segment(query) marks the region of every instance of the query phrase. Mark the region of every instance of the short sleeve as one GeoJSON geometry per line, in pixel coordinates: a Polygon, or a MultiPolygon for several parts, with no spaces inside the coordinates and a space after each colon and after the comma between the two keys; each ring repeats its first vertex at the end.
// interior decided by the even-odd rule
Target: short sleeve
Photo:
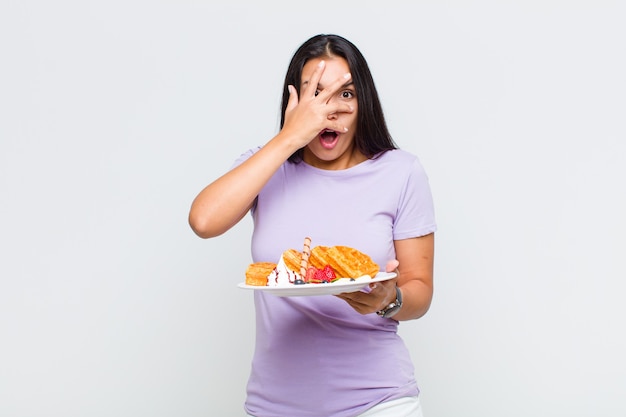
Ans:
{"type": "Polygon", "coordinates": [[[256,147],[258,148],[253,148],[248,150],[240,155],[234,162],[231,167],[231,169],[233,169],[238,166],[244,162],[261,149],[261,147],[256,147]]]}
{"type": "Polygon", "coordinates": [[[394,240],[400,240],[423,236],[435,232],[437,228],[435,219],[433,199],[427,175],[418,159],[416,158],[407,173],[403,191],[401,195],[394,223],[394,229],[393,234],[394,240]]]}

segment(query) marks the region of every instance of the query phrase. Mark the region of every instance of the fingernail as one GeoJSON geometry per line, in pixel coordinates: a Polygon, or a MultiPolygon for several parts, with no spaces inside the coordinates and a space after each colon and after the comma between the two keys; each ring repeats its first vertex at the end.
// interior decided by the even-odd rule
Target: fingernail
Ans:
{"type": "Polygon", "coordinates": [[[324,66],[325,65],[325,61],[323,60],[322,60],[318,63],[318,67],[320,67],[320,68],[324,66]]]}
{"type": "Polygon", "coordinates": [[[352,76],[351,75],[350,73],[346,73],[345,75],[344,73],[344,78],[347,79],[348,79],[352,76]]]}

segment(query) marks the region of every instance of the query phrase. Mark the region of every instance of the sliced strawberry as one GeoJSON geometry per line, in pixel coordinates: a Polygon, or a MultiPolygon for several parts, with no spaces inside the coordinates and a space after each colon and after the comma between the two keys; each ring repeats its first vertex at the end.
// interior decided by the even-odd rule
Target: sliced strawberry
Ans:
{"type": "Polygon", "coordinates": [[[336,274],[335,272],[330,265],[325,265],[324,269],[323,267],[323,271],[325,278],[325,280],[329,282],[333,282],[333,281],[337,280],[336,274]]]}
{"type": "Polygon", "coordinates": [[[327,279],[325,274],[323,270],[317,269],[316,268],[315,274],[313,278],[312,282],[317,283],[322,283],[326,281],[327,281],[327,279]]]}
{"type": "Polygon", "coordinates": [[[315,275],[317,270],[318,269],[313,266],[310,266],[307,270],[305,280],[306,283],[314,282],[315,275]]]}

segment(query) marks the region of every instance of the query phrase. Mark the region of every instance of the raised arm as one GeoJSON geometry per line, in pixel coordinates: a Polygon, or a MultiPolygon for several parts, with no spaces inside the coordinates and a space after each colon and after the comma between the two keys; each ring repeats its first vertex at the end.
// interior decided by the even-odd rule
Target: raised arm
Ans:
{"type": "Polygon", "coordinates": [[[338,112],[349,112],[354,111],[350,106],[330,99],[350,78],[349,74],[335,81],[332,85],[320,92],[316,89],[325,66],[323,60],[302,89],[300,100],[294,86],[288,86],[290,94],[285,116],[285,123],[280,132],[256,153],[242,164],[222,176],[204,188],[193,201],[189,214],[189,223],[194,232],[202,238],[209,238],[223,234],[243,218],[251,207],[257,195],[281,165],[296,151],[305,146],[324,129],[347,130],[346,126],[340,126],[336,120],[328,116],[338,112]]]}
{"type": "Polygon", "coordinates": [[[204,188],[193,201],[189,215],[190,226],[197,235],[203,238],[210,238],[223,234],[243,218],[253,204],[254,200],[262,188],[285,160],[298,149],[290,137],[283,137],[279,134],[271,140],[256,153],[240,165],[225,174],[204,188]]]}

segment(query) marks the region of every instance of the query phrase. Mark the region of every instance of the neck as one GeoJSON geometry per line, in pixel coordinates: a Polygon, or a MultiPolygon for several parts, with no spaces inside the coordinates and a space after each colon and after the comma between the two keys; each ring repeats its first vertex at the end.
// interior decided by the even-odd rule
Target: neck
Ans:
{"type": "Polygon", "coordinates": [[[350,151],[343,154],[338,158],[331,160],[324,160],[317,157],[306,147],[303,154],[303,161],[308,164],[319,169],[330,170],[341,170],[348,169],[361,163],[368,159],[368,158],[359,151],[354,148],[350,151]]]}

